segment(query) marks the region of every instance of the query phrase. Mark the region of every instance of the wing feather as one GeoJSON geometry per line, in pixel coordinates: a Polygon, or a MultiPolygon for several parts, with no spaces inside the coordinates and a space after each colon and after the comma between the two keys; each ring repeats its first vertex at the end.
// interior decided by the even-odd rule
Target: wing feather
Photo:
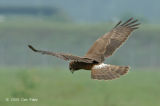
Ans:
{"type": "Polygon", "coordinates": [[[71,60],[83,62],[90,63],[96,62],[95,61],[91,59],[78,56],[76,56],[69,54],[61,53],[57,53],[46,51],[38,50],[33,47],[34,46],[28,45],[29,48],[35,52],[37,52],[43,54],[55,56],[58,58],[68,61],[71,60]]]}
{"type": "Polygon", "coordinates": [[[119,21],[113,29],[109,32],[102,36],[98,39],[97,39],[89,50],[86,54],[85,56],[86,58],[90,58],[95,60],[99,62],[103,62],[105,57],[109,57],[110,56],[114,53],[116,49],[120,47],[120,45],[122,45],[128,38],[132,31],[133,31],[139,27],[137,26],[141,24],[139,23],[135,23],[139,20],[133,20],[135,19],[131,18],[125,22],[121,24],[121,21],[119,21]]]}
{"type": "Polygon", "coordinates": [[[96,65],[92,68],[91,73],[91,77],[92,79],[103,80],[112,80],[118,78],[122,77],[121,76],[126,74],[129,70],[129,66],[123,66],[109,65],[101,63],[104,65],[102,67],[98,67],[101,65],[96,65]]]}
{"type": "MultiPolygon", "coordinates": [[[[108,57],[112,55],[115,51],[117,49],[127,40],[132,31],[133,31],[139,27],[136,26],[140,25],[140,23],[136,24],[135,23],[139,20],[133,20],[133,18],[132,18],[130,19],[129,19],[127,23],[121,25],[111,31],[110,36],[112,36],[108,38],[109,43],[106,45],[106,50],[104,54],[104,57],[108,57]]],[[[104,35],[107,36],[109,35],[104,35]]]]}

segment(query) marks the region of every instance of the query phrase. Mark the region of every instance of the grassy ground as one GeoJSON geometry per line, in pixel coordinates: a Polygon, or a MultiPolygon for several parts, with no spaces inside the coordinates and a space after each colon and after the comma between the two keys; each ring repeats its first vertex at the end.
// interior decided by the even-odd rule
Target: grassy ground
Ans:
{"type": "Polygon", "coordinates": [[[59,69],[40,69],[36,68],[28,69],[11,69],[1,68],[0,71],[0,104],[3,106],[159,106],[160,104],[160,100],[159,102],[160,95],[159,91],[160,87],[160,72],[155,70],[150,71],[138,70],[131,70],[128,75],[124,76],[117,80],[109,81],[99,81],[90,79],[90,72],[84,71],[75,72],[73,75],[67,70],[59,69]],[[33,98],[37,98],[38,100],[37,102],[25,101],[27,102],[22,101],[24,97],[24,99],[33,98]],[[6,98],[12,99],[17,98],[21,99],[20,102],[13,101],[6,102],[6,98]]]}

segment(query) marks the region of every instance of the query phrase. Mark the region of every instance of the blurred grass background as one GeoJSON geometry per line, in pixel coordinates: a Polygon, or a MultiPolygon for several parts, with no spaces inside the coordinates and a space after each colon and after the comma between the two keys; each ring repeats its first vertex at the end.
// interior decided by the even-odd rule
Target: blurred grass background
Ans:
{"type": "Polygon", "coordinates": [[[159,20],[160,16],[158,13],[160,2],[157,0],[151,1],[129,1],[125,0],[123,1],[98,0],[100,1],[83,0],[79,1],[73,0],[64,1],[66,0],[39,0],[35,1],[27,0],[16,0],[12,1],[8,0],[1,0],[0,3],[0,87],[0,106],[46,106],[50,105],[55,106],[79,106],[83,105],[86,106],[160,106],[160,100],[159,102],[160,95],[159,91],[160,87],[160,41],[160,27],[159,20]],[[139,29],[135,31],[125,44],[112,56],[106,59],[105,63],[120,65],[131,65],[131,70],[127,75],[117,80],[109,81],[102,81],[92,80],[90,77],[90,72],[82,70],[71,74],[68,68],[68,62],[58,59],[54,57],[37,54],[31,51],[27,46],[29,43],[38,49],[47,50],[57,52],[71,53],[75,55],[83,56],[87,51],[96,39],[112,29],[119,20],[124,21],[131,17],[138,18],[141,24],[139,29]],[[7,102],[5,98],[37,98],[38,102],[7,102]],[[145,2],[145,6],[141,7],[145,2]]]}
{"type": "Polygon", "coordinates": [[[160,97],[159,91],[160,87],[160,82],[159,75],[160,77],[160,72],[153,69],[151,70],[144,70],[140,69],[135,71],[131,70],[129,74],[117,80],[109,81],[104,81],[90,80],[90,71],[80,71],[73,74],[69,73],[67,69],[49,69],[45,68],[41,69],[37,68],[32,68],[30,69],[1,69],[0,74],[0,84],[4,86],[0,86],[1,102],[0,100],[1,105],[10,106],[36,106],[34,105],[41,106],[47,105],[60,106],[79,106],[83,105],[92,106],[136,106],[134,105],[141,106],[152,106],[150,105],[158,106],[160,103],[159,99],[160,97]],[[26,98],[30,97],[34,98],[38,98],[38,102],[6,102],[4,99],[9,97],[13,97],[18,98],[16,97],[22,98],[20,97],[26,98]]]}

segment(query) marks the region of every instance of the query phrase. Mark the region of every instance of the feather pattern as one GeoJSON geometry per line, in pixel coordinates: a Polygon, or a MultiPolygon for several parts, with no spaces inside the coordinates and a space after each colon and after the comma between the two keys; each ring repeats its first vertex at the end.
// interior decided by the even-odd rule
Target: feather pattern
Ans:
{"type": "Polygon", "coordinates": [[[97,65],[96,65],[92,68],[91,73],[91,77],[92,79],[105,80],[112,80],[118,78],[120,78],[120,76],[124,75],[128,72],[129,68],[128,66],[122,66],[110,65],[102,63],[103,64],[97,65]]]}
{"type": "Polygon", "coordinates": [[[28,45],[29,48],[35,52],[40,52],[38,53],[49,55],[56,56],[56,57],[67,61],[71,60],[83,62],[89,63],[93,63],[95,61],[91,59],[78,56],[70,55],[72,54],[58,53],[51,52],[47,51],[37,50],[33,47],[34,46],[28,45]]]}
{"type": "Polygon", "coordinates": [[[95,41],[91,48],[89,50],[86,54],[85,57],[88,58],[94,59],[99,62],[103,62],[105,59],[105,57],[109,57],[110,56],[114,53],[116,49],[120,47],[128,38],[132,31],[133,31],[139,27],[137,26],[141,24],[139,23],[135,23],[139,20],[133,20],[135,19],[131,18],[130,19],[123,23],[120,20],[113,29],[109,32],[105,34],[95,41]]]}

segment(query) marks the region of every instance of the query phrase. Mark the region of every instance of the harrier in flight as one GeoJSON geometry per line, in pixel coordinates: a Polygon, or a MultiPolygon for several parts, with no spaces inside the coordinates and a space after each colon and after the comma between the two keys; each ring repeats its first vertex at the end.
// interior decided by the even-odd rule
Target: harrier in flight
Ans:
{"type": "Polygon", "coordinates": [[[46,51],[38,50],[34,48],[30,45],[28,45],[29,48],[35,52],[39,52],[39,53],[53,56],[57,56],[56,57],[70,62],[69,64],[69,68],[72,73],[75,71],[82,69],[87,70],[91,70],[91,77],[92,79],[105,80],[110,80],[118,78],[121,76],[126,74],[129,70],[129,66],[118,66],[114,65],[106,64],[103,63],[105,59],[106,58],[112,55],[128,38],[132,31],[133,31],[139,27],[137,26],[141,24],[136,22],[139,20],[133,20],[135,19],[131,18],[130,19],[123,23],[120,20],[111,31],[105,34],[95,41],[94,43],[89,50],[85,55],[86,56],[79,57],[81,56],[75,56],[71,54],[62,53],[58,53],[46,51]]]}

